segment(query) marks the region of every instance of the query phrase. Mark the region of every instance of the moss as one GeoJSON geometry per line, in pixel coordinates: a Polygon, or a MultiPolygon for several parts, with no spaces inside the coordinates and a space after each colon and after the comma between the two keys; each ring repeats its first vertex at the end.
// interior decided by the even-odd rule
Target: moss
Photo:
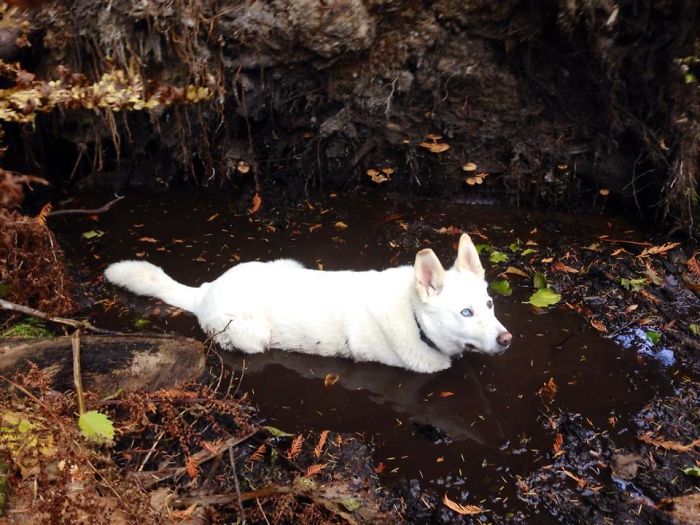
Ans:
{"type": "Polygon", "coordinates": [[[53,334],[38,319],[32,318],[27,318],[26,320],[12,325],[4,331],[0,333],[0,337],[14,338],[37,337],[53,337],[53,334]]]}

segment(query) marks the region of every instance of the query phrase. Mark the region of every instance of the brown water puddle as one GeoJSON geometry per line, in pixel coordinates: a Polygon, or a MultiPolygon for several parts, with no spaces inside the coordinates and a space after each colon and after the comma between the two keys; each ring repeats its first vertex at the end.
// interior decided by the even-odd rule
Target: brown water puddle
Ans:
{"type": "MultiPolygon", "coordinates": [[[[224,359],[237,370],[246,367],[241,388],[250,391],[267,423],[293,433],[311,428],[361,433],[375,444],[375,459],[389,479],[418,478],[464,502],[488,498],[490,508],[515,509],[515,475],[529,473],[552,444],[552,436],[543,429],[544,408],[536,392],[552,377],[559,387],[554,410],[578,412],[599,428],[608,429],[617,442],[623,442],[627,429],[625,416],[638,410],[657,392],[668,392],[669,382],[656,364],[640,358],[632,348],[626,350],[595,332],[584,318],[560,306],[539,314],[524,303],[531,292],[531,282],[523,280],[510,297],[496,297],[498,316],[515,336],[514,345],[503,355],[493,358],[468,353],[442,374],[420,375],[382,365],[275,352],[256,357],[227,352],[224,359]],[[324,377],[330,373],[341,377],[333,387],[324,387],[324,377]],[[613,416],[619,421],[614,428],[608,421],[613,416]]],[[[301,207],[254,219],[232,215],[223,199],[173,192],[160,196],[130,196],[96,221],[72,216],[59,229],[69,258],[87,269],[86,279],[95,279],[105,263],[139,256],[161,266],[173,277],[193,286],[216,277],[236,261],[290,257],[314,267],[359,270],[411,263],[416,250],[431,244],[446,265],[452,262],[457,233],[440,234],[436,229],[453,226],[488,235],[488,242],[504,248],[517,239],[535,241],[541,245],[572,242],[588,243],[599,234],[634,239],[629,224],[619,219],[560,215],[415,200],[408,201],[371,193],[327,199],[325,206],[301,207]],[[88,229],[105,232],[99,239],[86,241],[80,237],[88,229]]],[[[110,299],[116,293],[119,305],[129,304],[129,309],[113,308],[106,312],[99,303],[91,311],[92,321],[101,326],[129,330],[138,317],[148,316],[152,328],[169,330],[204,339],[191,315],[172,316],[163,304],[110,290],[95,299],[110,299]]]]}

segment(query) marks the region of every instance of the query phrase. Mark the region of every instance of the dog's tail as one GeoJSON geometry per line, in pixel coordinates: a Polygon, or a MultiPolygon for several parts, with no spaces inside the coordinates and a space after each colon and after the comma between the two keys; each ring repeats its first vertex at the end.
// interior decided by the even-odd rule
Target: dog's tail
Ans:
{"type": "Polygon", "coordinates": [[[157,298],[169,304],[191,312],[196,308],[198,288],[186,286],[177,282],[170,277],[160,268],[145,261],[131,261],[118,262],[110,265],[105,271],[105,278],[114,284],[121,286],[136,294],[149,296],[157,298]]]}

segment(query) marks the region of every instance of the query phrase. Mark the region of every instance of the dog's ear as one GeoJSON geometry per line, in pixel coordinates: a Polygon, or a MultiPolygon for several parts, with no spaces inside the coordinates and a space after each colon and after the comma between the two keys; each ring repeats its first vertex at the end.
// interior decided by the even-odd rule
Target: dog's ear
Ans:
{"type": "Polygon", "coordinates": [[[434,252],[430,249],[423,249],[417,253],[414,266],[416,281],[416,287],[421,301],[426,301],[430,296],[437,295],[441,292],[444,284],[445,274],[445,270],[434,252]]]}
{"type": "Polygon", "coordinates": [[[483,278],[485,274],[484,269],[480,261],[477,250],[468,234],[465,233],[461,235],[459,243],[458,252],[454,267],[458,272],[471,272],[483,278]]]}

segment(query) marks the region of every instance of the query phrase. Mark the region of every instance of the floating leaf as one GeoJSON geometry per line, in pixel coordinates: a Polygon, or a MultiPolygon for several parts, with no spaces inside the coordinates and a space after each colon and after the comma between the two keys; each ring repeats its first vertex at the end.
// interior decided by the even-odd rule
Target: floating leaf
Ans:
{"type": "Polygon", "coordinates": [[[114,437],[114,429],[112,421],[104,414],[95,410],[91,410],[82,414],[78,420],[79,427],[83,435],[88,439],[98,443],[106,443],[112,441],[114,437]]]}
{"type": "Polygon", "coordinates": [[[510,296],[512,293],[512,288],[507,280],[503,279],[504,280],[495,280],[490,283],[489,288],[494,292],[500,295],[505,296],[510,296]]]}
{"type": "Polygon", "coordinates": [[[335,223],[335,225],[336,229],[340,230],[344,230],[348,228],[348,225],[345,223],[341,221],[339,221],[335,223]]]}
{"type": "Polygon", "coordinates": [[[341,377],[337,374],[329,373],[325,375],[324,380],[324,386],[326,387],[330,387],[336,384],[340,378],[341,377]]]}
{"type": "Polygon", "coordinates": [[[527,273],[520,269],[512,266],[509,266],[505,271],[504,273],[509,274],[516,275],[521,277],[528,278],[529,276],[527,273]]]}
{"type": "Polygon", "coordinates": [[[271,436],[276,437],[290,437],[294,435],[289,433],[288,433],[277,428],[273,426],[263,426],[262,428],[270,434],[271,436]]]}
{"type": "Polygon", "coordinates": [[[250,210],[249,208],[249,213],[252,214],[256,213],[260,208],[262,204],[262,199],[259,194],[259,193],[256,192],[253,197],[251,203],[252,204],[250,210]]]}
{"type": "Polygon", "coordinates": [[[653,331],[646,331],[645,334],[647,338],[653,345],[657,345],[660,342],[661,338],[661,334],[657,332],[653,331]]]}
{"type": "Polygon", "coordinates": [[[549,287],[540,289],[534,293],[530,297],[529,304],[541,308],[545,308],[553,305],[558,303],[561,299],[561,295],[557,293],[549,287]]]}
{"type": "Polygon", "coordinates": [[[152,237],[144,236],[145,237],[140,237],[138,240],[142,242],[152,243],[156,243],[160,242],[156,239],[152,237]]]}
{"type": "Polygon", "coordinates": [[[484,509],[478,506],[472,505],[463,505],[459,504],[448,498],[448,497],[445,493],[443,500],[444,505],[461,515],[474,515],[479,514],[484,512],[484,509]]]}
{"type": "Polygon", "coordinates": [[[538,290],[542,289],[547,287],[547,282],[546,278],[543,273],[536,272],[533,277],[533,286],[538,290]]]}
{"type": "Polygon", "coordinates": [[[506,253],[499,251],[495,250],[490,253],[489,261],[493,263],[499,263],[506,262],[510,259],[506,253]]]}
{"type": "Polygon", "coordinates": [[[82,234],[82,238],[89,240],[102,237],[104,234],[104,232],[100,230],[90,230],[88,231],[87,231],[82,234]]]}
{"type": "Polygon", "coordinates": [[[472,162],[468,162],[463,165],[462,168],[464,171],[471,172],[476,171],[477,167],[477,165],[476,164],[472,162]]]}

